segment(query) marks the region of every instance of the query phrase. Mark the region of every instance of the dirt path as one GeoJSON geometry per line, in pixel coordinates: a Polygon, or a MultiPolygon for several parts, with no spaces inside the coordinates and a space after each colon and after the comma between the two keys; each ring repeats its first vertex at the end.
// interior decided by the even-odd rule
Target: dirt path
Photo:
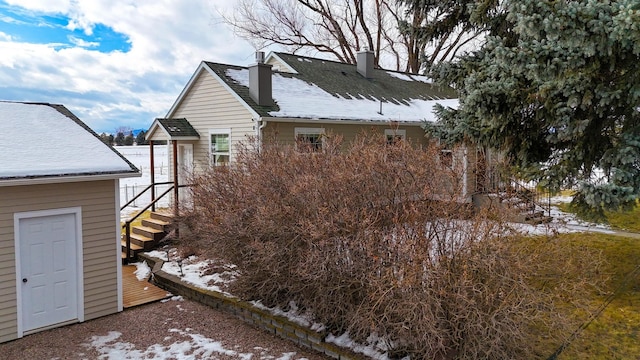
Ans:
{"type": "Polygon", "coordinates": [[[83,323],[33,334],[11,342],[0,344],[0,359],[141,359],[284,359],[303,359],[316,360],[327,359],[324,356],[267,333],[231,316],[189,300],[180,300],[175,300],[150,304],[128,309],[123,312],[83,323]]]}

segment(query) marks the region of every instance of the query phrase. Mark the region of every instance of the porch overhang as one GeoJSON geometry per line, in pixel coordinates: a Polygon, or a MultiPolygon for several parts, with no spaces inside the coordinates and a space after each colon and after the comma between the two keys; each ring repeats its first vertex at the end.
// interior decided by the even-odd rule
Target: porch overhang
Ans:
{"type": "Polygon", "coordinates": [[[178,118],[174,119],[170,118],[156,118],[145,135],[146,140],[153,141],[163,140],[176,141],[195,141],[200,139],[200,135],[193,127],[186,118],[178,118]]]}

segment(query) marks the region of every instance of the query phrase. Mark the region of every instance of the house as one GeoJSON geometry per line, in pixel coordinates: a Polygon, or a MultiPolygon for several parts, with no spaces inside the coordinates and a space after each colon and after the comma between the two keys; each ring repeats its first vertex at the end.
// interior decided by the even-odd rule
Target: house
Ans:
{"type": "MultiPolygon", "coordinates": [[[[428,77],[374,68],[372,51],[358,52],[356,65],[277,52],[270,53],[265,59],[263,53],[257,53],[256,63],[248,67],[202,61],[164,119],[156,119],[146,133],[149,141],[170,140],[174,148],[169,151],[170,163],[177,168],[175,179],[184,184],[185,175],[192,171],[234,161],[234,145],[253,137],[262,143],[276,139],[279,143],[290,144],[306,143],[318,151],[326,134],[340,134],[347,143],[364,131],[375,131],[387,137],[388,141],[406,139],[418,144],[428,144],[422,123],[436,120],[434,105],[440,104],[446,107],[456,107],[458,103],[455,91],[432,83],[428,77]]],[[[455,154],[445,151],[442,157],[463,174],[463,189],[459,200],[468,202],[478,186],[477,181],[482,178],[475,170],[487,167],[476,163],[477,159],[486,160],[486,156],[478,157],[475,150],[461,149],[455,154]]]]}
{"type": "Polygon", "coordinates": [[[0,342],[6,342],[38,331],[108,315],[122,310],[121,261],[119,209],[119,178],[141,176],[136,168],[112,148],[104,144],[97,135],[64,106],[44,103],[4,102],[0,103],[0,122],[3,128],[0,134],[0,342]]]}

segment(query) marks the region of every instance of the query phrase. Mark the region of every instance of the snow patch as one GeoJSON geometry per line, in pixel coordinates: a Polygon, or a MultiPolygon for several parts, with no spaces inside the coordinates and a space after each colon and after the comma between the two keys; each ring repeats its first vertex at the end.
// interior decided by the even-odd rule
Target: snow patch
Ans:
{"type": "MultiPolygon", "coordinates": [[[[146,349],[136,349],[134,344],[126,342],[117,342],[122,334],[118,332],[110,332],[104,336],[93,336],[90,343],[85,346],[93,348],[99,353],[101,359],[151,359],[155,360],[168,359],[176,359],[178,360],[200,358],[206,359],[211,358],[216,358],[216,355],[237,356],[237,352],[224,348],[222,343],[198,334],[194,334],[187,331],[176,329],[172,329],[168,332],[182,336],[186,340],[179,340],[167,345],[161,344],[155,344],[150,346],[146,349]]],[[[170,339],[173,337],[166,337],[165,339],[170,339]]]]}
{"type": "Polygon", "coordinates": [[[151,274],[151,270],[146,261],[142,261],[144,262],[139,262],[132,264],[136,266],[136,269],[134,273],[139,281],[147,280],[150,274],[151,274]]]}
{"type": "Polygon", "coordinates": [[[387,71],[387,74],[395,78],[410,82],[417,81],[430,84],[434,82],[432,79],[428,77],[420,75],[401,73],[397,72],[387,71]]]}
{"type": "Polygon", "coordinates": [[[170,274],[180,277],[182,280],[199,288],[219,292],[231,296],[233,296],[225,291],[224,287],[234,281],[240,274],[235,270],[236,266],[227,264],[223,265],[219,265],[215,260],[199,260],[196,256],[192,256],[187,259],[172,261],[167,261],[162,265],[162,270],[170,274]],[[219,271],[209,271],[214,265],[219,271]]]}
{"type": "Polygon", "coordinates": [[[373,359],[382,360],[389,360],[384,342],[374,334],[369,336],[366,344],[360,344],[354,341],[349,337],[349,333],[347,332],[339,336],[334,336],[333,334],[329,334],[324,340],[328,343],[332,343],[340,347],[348,348],[354,351],[354,352],[363,354],[373,359]]]}

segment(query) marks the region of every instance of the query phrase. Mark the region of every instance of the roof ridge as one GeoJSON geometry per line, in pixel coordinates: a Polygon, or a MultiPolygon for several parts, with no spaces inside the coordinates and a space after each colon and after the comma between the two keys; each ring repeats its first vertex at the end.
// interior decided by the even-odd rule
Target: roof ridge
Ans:
{"type": "Polygon", "coordinates": [[[280,55],[282,54],[290,56],[300,57],[308,59],[324,61],[326,61],[338,64],[352,66],[356,66],[356,64],[353,64],[344,62],[337,60],[321,58],[313,57],[305,55],[300,55],[291,53],[281,52],[275,52],[275,51],[272,53],[280,55]]]}

